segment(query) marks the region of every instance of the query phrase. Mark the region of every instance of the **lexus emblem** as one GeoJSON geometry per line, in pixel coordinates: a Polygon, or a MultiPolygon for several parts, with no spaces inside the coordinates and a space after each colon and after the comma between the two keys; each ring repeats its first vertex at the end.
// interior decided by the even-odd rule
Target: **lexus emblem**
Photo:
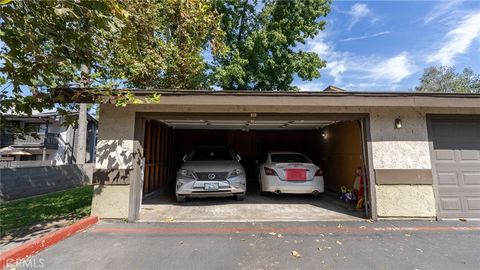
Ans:
{"type": "Polygon", "coordinates": [[[215,179],[216,175],[214,173],[210,173],[209,175],[208,173],[208,179],[212,180],[215,179]]]}

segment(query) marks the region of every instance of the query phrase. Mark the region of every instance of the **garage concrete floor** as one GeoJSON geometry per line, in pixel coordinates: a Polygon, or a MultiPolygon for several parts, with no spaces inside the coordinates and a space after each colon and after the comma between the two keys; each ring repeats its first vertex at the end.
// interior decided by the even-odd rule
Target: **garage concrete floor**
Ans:
{"type": "Polygon", "coordinates": [[[143,202],[140,213],[140,222],[155,222],[162,221],[171,222],[175,221],[180,222],[254,222],[277,221],[344,221],[361,220],[364,216],[364,209],[355,209],[354,205],[345,203],[339,200],[336,195],[328,192],[316,197],[308,195],[279,194],[261,195],[257,183],[250,183],[245,201],[236,201],[234,197],[220,198],[193,198],[184,203],[176,203],[173,189],[167,189],[147,195],[143,202]]]}

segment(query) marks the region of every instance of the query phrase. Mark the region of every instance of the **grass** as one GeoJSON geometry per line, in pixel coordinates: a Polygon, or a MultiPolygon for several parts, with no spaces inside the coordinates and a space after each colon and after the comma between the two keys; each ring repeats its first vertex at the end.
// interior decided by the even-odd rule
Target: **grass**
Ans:
{"type": "Polygon", "coordinates": [[[3,236],[10,230],[24,227],[38,222],[61,219],[78,219],[90,215],[93,190],[93,186],[87,186],[76,188],[63,191],[10,202],[0,204],[0,235],[3,236]]]}

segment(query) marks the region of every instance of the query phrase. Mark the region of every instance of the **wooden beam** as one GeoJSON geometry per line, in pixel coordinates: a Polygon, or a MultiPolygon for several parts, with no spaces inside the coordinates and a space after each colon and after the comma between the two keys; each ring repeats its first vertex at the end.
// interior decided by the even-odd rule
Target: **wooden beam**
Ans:
{"type": "Polygon", "coordinates": [[[149,192],[148,186],[149,188],[150,165],[149,167],[150,161],[150,151],[151,153],[150,147],[151,141],[150,126],[150,122],[152,121],[146,121],[145,132],[145,159],[144,180],[144,185],[143,190],[144,194],[149,192]]]}

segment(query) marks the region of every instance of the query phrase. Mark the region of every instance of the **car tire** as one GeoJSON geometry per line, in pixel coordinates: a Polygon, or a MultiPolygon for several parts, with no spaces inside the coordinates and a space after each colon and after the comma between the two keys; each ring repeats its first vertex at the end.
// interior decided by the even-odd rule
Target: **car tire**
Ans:
{"type": "Polygon", "coordinates": [[[184,203],[186,201],[186,197],[184,196],[176,196],[176,202],[179,203],[184,203]]]}
{"type": "Polygon", "coordinates": [[[243,201],[245,198],[245,194],[239,194],[241,195],[236,195],[236,200],[239,201],[243,201]]]}

